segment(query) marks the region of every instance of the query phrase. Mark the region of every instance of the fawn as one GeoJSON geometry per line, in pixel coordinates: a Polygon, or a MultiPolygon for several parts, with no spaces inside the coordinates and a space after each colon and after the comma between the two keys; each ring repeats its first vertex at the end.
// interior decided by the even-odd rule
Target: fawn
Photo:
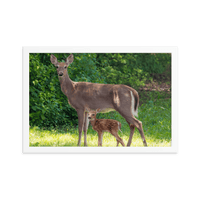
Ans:
{"type": "Polygon", "coordinates": [[[96,115],[100,110],[101,109],[97,109],[96,111],[89,110],[91,109],[86,108],[86,109],[89,113],[88,114],[88,118],[91,123],[93,130],[97,131],[98,135],[98,146],[102,146],[103,134],[105,131],[109,132],[116,138],[117,142],[117,147],[120,142],[123,145],[121,146],[125,146],[124,142],[123,141],[119,136],[118,134],[118,130],[120,130],[122,133],[121,128],[121,123],[116,120],[108,119],[98,119],[97,120],[96,115]]]}
{"type": "Polygon", "coordinates": [[[129,86],[116,84],[104,84],[85,82],[75,82],[71,80],[68,74],[68,67],[74,60],[73,54],[69,55],[64,62],[58,62],[57,58],[52,54],[51,54],[50,58],[51,62],[56,68],[60,83],[61,91],[67,96],[69,104],[77,111],[78,119],[78,129],[79,133],[78,146],[81,146],[81,141],[82,131],[84,131],[84,146],[87,146],[87,141],[88,117],[88,112],[86,112],[85,107],[88,107],[93,110],[100,108],[102,113],[113,111],[117,111],[121,116],[125,118],[130,128],[130,134],[127,146],[131,146],[132,138],[136,127],[139,131],[145,147],[147,145],[143,130],[142,122],[134,117],[137,116],[139,103],[139,96],[137,91],[129,86]]]}

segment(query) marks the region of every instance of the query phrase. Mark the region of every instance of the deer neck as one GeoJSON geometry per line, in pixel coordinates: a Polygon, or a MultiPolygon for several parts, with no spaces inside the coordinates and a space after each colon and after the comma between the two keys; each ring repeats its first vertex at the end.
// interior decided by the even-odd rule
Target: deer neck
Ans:
{"type": "Polygon", "coordinates": [[[97,119],[95,118],[94,120],[90,121],[93,128],[95,126],[97,119]]]}
{"type": "Polygon", "coordinates": [[[61,77],[59,77],[60,84],[62,92],[67,96],[68,96],[72,93],[73,89],[73,82],[69,77],[68,73],[67,72],[61,77]]]}

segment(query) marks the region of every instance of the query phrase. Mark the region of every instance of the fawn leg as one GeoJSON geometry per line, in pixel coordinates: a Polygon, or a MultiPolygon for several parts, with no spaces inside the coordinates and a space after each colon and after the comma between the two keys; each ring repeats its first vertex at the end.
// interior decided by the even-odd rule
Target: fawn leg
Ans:
{"type": "Polygon", "coordinates": [[[121,139],[118,135],[118,139],[122,146],[125,146],[124,141],[123,143],[122,137],[121,139]]]}
{"type": "Polygon", "coordinates": [[[103,135],[103,131],[100,136],[100,144],[102,147],[103,135]]]}
{"type": "Polygon", "coordinates": [[[117,147],[120,142],[122,145],[122,146],[126,146],[125,145],[123,141],[119,136],[117,132],[118,131],[111,131],[111,134],[116,138],[117,142],[117,147]]]}
{"type": "Polygon", "coordinates": [[[102,146],[102,134],[103,136],[102,132],[98,132],[98,146],[102,146]]]}
{"type": "Polygon", "coordinates": [[[101,146],[101,132],[98,132],[98,146],[101,146]]]}

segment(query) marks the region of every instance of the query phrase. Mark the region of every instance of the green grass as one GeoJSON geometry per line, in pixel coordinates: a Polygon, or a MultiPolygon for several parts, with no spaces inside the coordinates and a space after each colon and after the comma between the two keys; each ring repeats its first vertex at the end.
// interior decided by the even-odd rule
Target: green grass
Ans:
{"type": "MultiPolygon", "coordinates": [[[[147,101],[139,107],[138,119],[143,122],[143,128],[146,140],[149,147],[171,147],[171,99],[167,99],[161,98],[156,100],[151,97],[152,101],[147,101]]],[[[44,130],[43,128],[35,127],[30,127],[29,134],[29,145],[32,146],[52,146],[50,147],[75,146],[76,148],[78,141],[78,128],[71,128],[65,127],[64,129],[50,130],[44,130]]],[[[98,114],[96,118],[104,118],[115,119],[121,122],[122,126],[122,134],[119,130],[118,134],[123,140],[126,145],[129,139],[130,129],[124,118],[116,112],[111,112],[104,114],[98,114]]],[[[89,124],[87,135],[87,142],[89,147],[98,147],[98,134],[92,128],[89,124]]],[[[105,132],[103,138],[103,147],[116,147],[116,139],[109,133],[105,132]]],[[[131,146],[134,147],[143,147],[143,143],[140,134],[136,128],[134,133],[131,146]]],[[[84,134],[82,134],[81,146],[84,146],[84,134]]]]}

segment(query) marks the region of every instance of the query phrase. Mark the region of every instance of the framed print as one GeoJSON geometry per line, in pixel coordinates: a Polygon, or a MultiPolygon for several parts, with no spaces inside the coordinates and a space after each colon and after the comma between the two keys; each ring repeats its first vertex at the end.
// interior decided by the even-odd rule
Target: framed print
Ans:
{"type": "Polygon", "coordinates": [[[178,146],[177,113],[177,94],[178,90],[177,83],[178,70],[177,65],[177,47],[23,47],[23,153],[176,153],[178,146]]]}

